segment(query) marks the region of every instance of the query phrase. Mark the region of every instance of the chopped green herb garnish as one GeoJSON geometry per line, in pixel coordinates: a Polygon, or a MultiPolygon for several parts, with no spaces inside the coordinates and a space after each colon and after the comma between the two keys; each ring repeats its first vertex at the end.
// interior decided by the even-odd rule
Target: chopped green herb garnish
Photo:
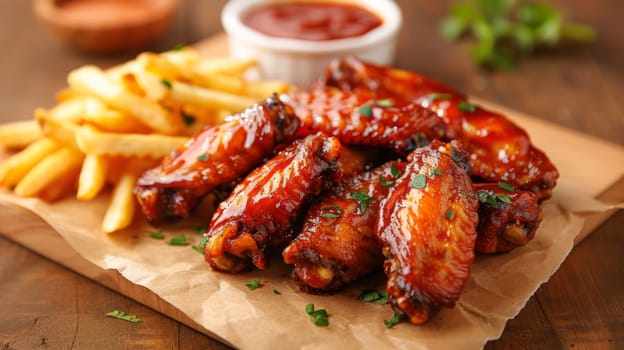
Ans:
{"type": "Polygon", "coordinates": [[[401,316],[400,314],[395,312],[391,318],[390,320],[384,320],[384,324],[387,328],[391,328],[398,324],[401,320],[401,316]]]}
{"type": "Polygon", "coordinates": [[[503,181],[499,181],[498,183],[498,187],[507,191],[511,192],[515,191],[515,186],[511,184],[507,183],[503,181]]]}
{"type": "Polygon", "coordinates": [[[463,112],[473,112],[476,110],[476,106],[465,101],[461,101],[458,105],[458,109],[463,112]]]}
{"type": "Polygon", "coordinates": [[[370,203],[372,203],[374,199],[373,198],[368,196],[368,194],[365,189],[360,190],[362,191],[357,192],[353,192],[351,193],[351,197],[353,198],[359,203],[360,207],[360,214],[364,214],[366,210],[370,203]]]}
{"type": "Polygon", "coordinates": [[[430,168],[429,173],[432,177],[434,175],[441,176],[442,174],[441,170],[438,169],[438,168],[432,167],[434,168],[430,168]]]}
{"type": "Polygon", "coordinates": [[[142,320],[135,315],[127,314],[124,312],[118,310],[114,310],[105,314],[106,316],[115,318],[128,321],[134,323],[138,323],[142,321],[142,320]]]}
{"type": "Polygon", "coordinates": [[[384,107],[389,107],[394,106],[394,103],[392,99],[384,99],[382,100],[376,100],[375,103],[376,105],[384,107]]]}
{"type": "Polygon", "coordinates": [[[258,280],[250,280],[252,281],[245,282],[245,286],[250,290],[254,290],[260,287],[261,286],[261,282],[258,280]]]}
{"type": "Polygon", "coordinates": [[[203,236],[201,240],[200,241],[200,245],[204,247],[205,247],[205,246],[209,240],[211,238],[208,236],[203,236]]]}
{"type": "Polygon", "coordinates": [[[391,163],[391,167],[390,168],[391,174],[394,179],[396,179],[401,176],[402,173],[401,172],[397,167],[395,163],[391,163]]]}
{"type": "Polygon", "coordinates": [[[200,226],[193,228],[193,230],[196,234],[201,235],[206,232],[208,228],[205,226],[200,226]]]}
{"type": "Polygon", "coordinates": [[[180,235],[172,237],[167,243],[170,245],[175,246],[185,246],[189,244],[186,239],[184,235],[180,235]]]}
{"type": "Polygon", "coordinates": [[[193,244],[192,249],[199,253],[203,255],[205,253],[204,246],[202,245],[196,246],[198,245],[194,245],[193,244]]]}
{"type": "Polygon", "coordinates": [[[425,188],[427,183],[427,179],[425,175],[423,174],[416,174],[412,179],[410,186],[414,188],[421,189],[425,188]]]}
{"type": "Polygon", "coordinates": [[[395,182],[393,181],[389,181],[385,179],[382,175],[379,175],[379,179],[380,183],[383,187],[387,187],[388,188],[393,187],[395,182]]]}
{"type": "Polygon", "coordinates": [[[210,159],[210,154],[203,153],[197,157],[197,160],[205,162],[206,161],[210,159]]]}
{"type": "Polygon", "coordinates": [[[508,195],[504,194],[496,194],[497,199],[502,202],[507,204],[511,204],[512,203],[511,199],[508,195]]]}
{"type": "Polygon", "coordinates": [[[315,325],[323,327],[325,327],[329,325],[328,315],[325,309],[321,309],[317,310],[314,309],[314,304],[307,304],[305,308],[305,312],[313,319],[315,325]]]}
{"type": "Polygon", "coordinates": [[[359,114],[365,117],[372,117],[372,109],[371,105],[367,104],[360,106],[358,110],[359,114]]]}
{"type": "Polygon", "coordinates": [[[196,121],[196,118],[183,112],[182,113],[181,115],[184,122],[187,126],[193,125],[196,121]]]}
{"type": "Polygon", "coordinates": [[[387,304],[389,297],[388,292],[384,289],[380,289],[382,290],[366,290],[361,293],[359,297],[358,295],[358,300],[364,301],[367,302],[373,302],[379,304],[387,304]]]}
{"type": "Polygon", "coordinates": [[[179,51],[185,48],[186,46],[185,44],[181,43],[177,44],[171,51],[179,51]]]}
{"type": "Polygon", "coordinates": [[[485,190],[480,190],[476,192],[479,202],[488,204],[497,210],[500,206],[499,201],[503,203],[510,204],[512,203],[511,199],[508,195],[504,194],[497,194],[491,191],[485,190]]]}
{"type": "Polygon", "coordinates": [[[430,101],[439,100],[447,100],[452,98],[452,95],[447,93],[431,93],[427,95],[424,98],[430,101]]]}
{"type": "Polygon", "coordinates": [[[455,214],[455,210],[454,209],[450,209],[445,212],[445,217],[450,220],[452,220],[453,219],[455,214]]]}
{"type": "Polygon", "coordinates": [[[273,289],[273,293],[277,295],[282,295],[282,294],[279,290],[275,289],[273,289]]]}
{"type": "Polygon", "coordinates": [[[151,237],[155,239],[164,239],[164,235],[159,231],[145,230],[145,234],[146,232],[151,237]]]}
{"type": "Polygon", "coordinates": [[[163,79],[161,81],[163,85],[164,85],[168,88],[172,88],[172,84],[169,80],[163,79]]]}
{"type": "Polygon", "coordinates": [[[320,215],[325,218],[331,219],[335,219],[340,217],[342,214],[342,210],[339,206],[335,205],[332,206],[324,207],[320,209],[320,215]]]}

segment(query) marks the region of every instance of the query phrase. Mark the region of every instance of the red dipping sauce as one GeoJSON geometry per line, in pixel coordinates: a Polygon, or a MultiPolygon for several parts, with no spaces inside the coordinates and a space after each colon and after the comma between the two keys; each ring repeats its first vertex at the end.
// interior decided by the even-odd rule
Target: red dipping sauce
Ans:
{"type": "Polygon", "coordinates": [[[243,23],[249,27],[268,36],[314,41],[322,41],[349,38],[362,35],[374,29],[382,24],[382,20],[376,15],[363,8],[349,4],[325,3],[279,3],[253,9],[243,19],[243,23]]]}

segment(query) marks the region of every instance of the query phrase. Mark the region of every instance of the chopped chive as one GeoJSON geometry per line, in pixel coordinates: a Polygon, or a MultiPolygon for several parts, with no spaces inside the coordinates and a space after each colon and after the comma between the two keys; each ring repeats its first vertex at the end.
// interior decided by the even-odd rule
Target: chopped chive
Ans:
{"type": "Polygon", "coordinates": [[[385,179],[382,175],[379,175],[379,179],[380,183],[383,187],[387,187],[388,188],[393,187],[395,182],[393,181],[389,181],[385,179]]]}
{"type": "Polygon", "coordinates": [[[328,315],[325,309],[321,309],[315,310],[314,308],[314,304],[307,304],[305,308],[306,313],[313,319],[315,325],[318,326],[325,327],[329,325],[328,315]]]}
{"type": "Polygon", "coordinates": [[[361,191],[357,192],[353,192],[351,193],[351,197],[353,198],[359,203],[360,207],[360,214],[364,214],[370,203],[372,203],[374,199],[373,198],[368,196],[368,193],[363,188],[361,191]]]}
{"type": "Polygon", "coordinates": [[[427,183],[427,179],[425,175],[423,174],[416,174],[412,179],[410,186],[414,188],[421,189],[425,188],[427,183]]]}
{"type": "Polygon", "coordinates": [[[209,240],[210,238],[210,237],[205,235],[205,237],[204,235],[200,241],[200,245],[203,247],[205,247],[205,246],[209,240]]]}
{"type": "Polygon", "coordinates": [[[515,186],[506,182],[502,181],[499,181],[498,183],[498,187],[504,190],[511,192],[515,191],[515,186]]]}
{"type": "Polygon", "coordinates": [[[508,195],[504,194],[496,194],[496,198],[500,201],[507,204],[511,204],[512,203],[511,199],[508,195]]]}
{"type": "Polygon", "coordinates": [[[342,210],[339,206],[335,205],[332,206],[324,207],[320,209],[321,213],[320,214],[322,217],[330,219],[334,219],[339,218],[342,214],[342,210]]]}
{"type": "Polygon", "coordinates": [[[210,159],[210,154],[203,153],[197,157],[197,160],[204,162],[210,159]]]}
{"type": "Polygon", "coordinates": [[[163,79],[161,81],[163,85],[164,85],[168,88],[172,88],[172,84],[169,80],[163,79]]]}
{"type": "Polygon", "coordinates": [[[142,320],[135,315],[127,314],[125,312],[117,310],[112,311],[105,314],[106,316],[119,319],[128,321],[134,323],[138,323],[142,321],[142,320]]]}
{"type": "Polygon", "coordinates": [[[277,295],[282,295],[282,294],[279,290],[275,289],[273,289],[273,293],[277,295]]]}
{"type": "Polygon", "coordinates": [[[164,239],[164,236],[161,231],[159,231],[145,230],[145,234],[146,233],[151,237],[155,239],[164,239]]]}
{"type": "Polygon", "coordinates": [[[193,230],[196,234],[201,235],[206,232],[208,228],[205,226],[198,226],[194,228],[193,229],[193,230]]]}
{"type": "Polygon", "coordinates": [[[375,103],[376,105],[384,107],[390,107],[394,106],[394,103],[392,99],[384,99],[382,100],[376,100],[375,103]]]}
{"type": "Polygon", "coordinates": [[[180,43],[175,46],[175,47],[170,50],[173,51],[179,51],[185,48],[186,46],[185,44],[181,43],[180,43]]]}
{"type": "Polygon", "coordinates": [[[476,106],[465,101],[461,101],[458,105],[458,109],[463,112],[473,112],[476,110],[476,106]]]}
{"type": "Polygon", "coordinates": [[[184,235],[180,235],[172,237],[167,243],[170,245],[175,246],[185,246],[189,244],[186,239],[184,235]]]}
{"type": "Polygon", "coordinates": [[[401,172],[397,167],[395,163],[391,163],[390,171],[393,178],[396,179],[401,176],[402,173],[401,172]]]}
{"type": "Polygon", "coordinates": [[[193,125],[196,121],[196,118],[183,112],[182,113],[181,115],[184,122],[187,126],[193,125]]]}
{"type": "Polygon", "coordinates": [[[387,304],[389,297],[388,292],[384,289],[380,289],[382,290],[367,290],[363,291],[358,297],[358,301],[359,300],[366,302],[373,302],[379,304],[387,304]]]}
{"type": "Polygon", "coordinates": [[[452,220],[453,219],[455,214],[455,210],[453,209],[449,209],[449,210],[445,212],[445,217],[450,220],[452,220]]]}
{"type": "Polygon", "coordinates": [[[447,93],[431,93],[425,96],[426,99],[431,101],[438,100],[447,100],[452,98],[452,95],[447,93]]]}
{"type": "Polygon", "coordinates": [[[401,316],[400,314],[395,312],[391,318],[390,320],[384,320],[384,324],[387,328],[391,328],[398,324],[401,320],[401,316]]]}
{"type": "Polygon", "coordinates": [[[258,280],[250,280],[252,281],[245,282],[245,286],[250,290],[254,290],[260,287],[261,286],[261,282],[258,280]]]}
{"type": "Polygon", "coordinates": [[[198,245],[200,246],[194,245],[193,244],[192,249],[199,253],[203,255],[205,254],[204,247],[203,245],[198,245]]]}
{"type": "Polygon", "coordinates": [[[429,173],[432,177],[434,175],[441,176],[442,174],[441,170],[438,169],[438,168],[432,167],[434,168],[430,168],[429,173]]]}

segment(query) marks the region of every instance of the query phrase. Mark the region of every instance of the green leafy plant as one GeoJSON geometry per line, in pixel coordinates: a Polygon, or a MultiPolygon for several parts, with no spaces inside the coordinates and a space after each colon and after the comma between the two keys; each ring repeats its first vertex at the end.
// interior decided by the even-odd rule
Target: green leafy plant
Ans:
{"type": "Polygon", "coordinates": [[[596,38],[596,31],[591,27],[583,24],[567,22],[561,13],[553,6],[544,2],[533,2],[509,0],[465,0],[452,5],[448,16],[443,19],[440,25],[440,32],[443,37],[452,41],[458,40],[466,35],[473,35],[477,40],[472,52],[475,62],[483,66],[495,69],[511,69],[519,56],[531,54],[537,48],[541,46],[555,46],[562,41],[591,42],[596,38]]]}

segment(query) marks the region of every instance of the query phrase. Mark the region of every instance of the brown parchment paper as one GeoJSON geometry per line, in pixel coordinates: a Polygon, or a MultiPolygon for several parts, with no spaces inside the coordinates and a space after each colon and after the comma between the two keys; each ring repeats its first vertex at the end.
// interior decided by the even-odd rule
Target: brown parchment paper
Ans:
{"type": "Polygon", "coordinates": [[[101,234],[100,223],[109,198],[106,194],[93,201],[81,202],[71,198],[52,204],[35,199],[17,198],[5,190],[0,190],[0,201],[27,209],[40,216],[83,257],[102,269],[114,269],[131,282],[148,288],[206,329],[209,333],[238,348],[311,349],[360,348],[451,349],[480,349],[487,340],[499,337],[507,320],[515,316],[538,287],[554,273],[570,251],[587,215],[608,210],[608,206],[595,201],[576,189],[574,184],[563,179],[555,190],[553,198],[542,205],[544,219],[534,240],[526,246],[504,255],[478,257],[472,269],[472,275],[455,309],[443,309],[433,320],[420,327],[404,323],[387,330],[382,323],[393,315],[389,306],[362,302],[355,299],[363,289],[383,287],[383,275],[377,275],[355,284],[339,294],[330,296],[314,296],[299,292],[288,277],[289,268],[280,263],[279,257],[274,258],[269,270],[230,275],[211,271],[201,255],[190,248],[169,246],[165,240],[183,233],[192,244],[197,244],[201,237],[191,229],[202,222],[200,218],[162,229],[167,239],[157,241],[143,231],[152,228],[138,219],[130,229],[111,235],[101,234]],[[329,314],[330,327],[316,327],[304,310],[307,303],[314,303],[317,308],[326,308],[329,314]],[[244,284],[251,279],[261,280],[262,287],[250,292],[244,284]]]}

